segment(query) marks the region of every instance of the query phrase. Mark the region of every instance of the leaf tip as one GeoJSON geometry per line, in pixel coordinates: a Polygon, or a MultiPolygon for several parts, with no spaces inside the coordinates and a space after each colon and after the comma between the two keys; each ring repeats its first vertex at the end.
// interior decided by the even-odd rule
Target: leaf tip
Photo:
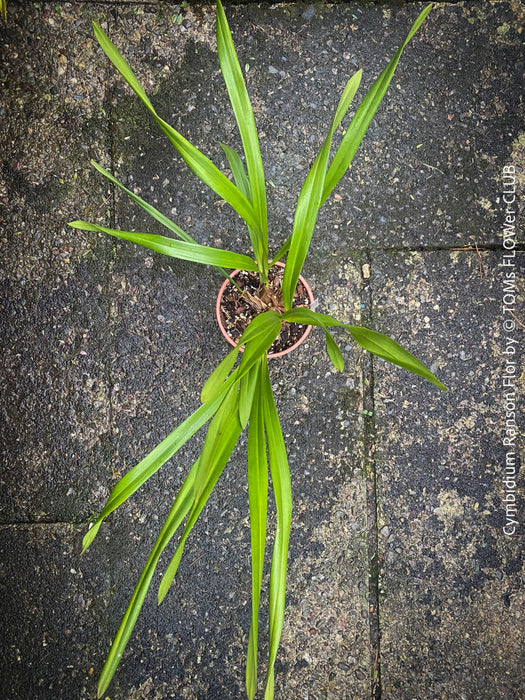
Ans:
{"type": "Polygon", "coordinates": [[[81,554],[84,554],[91,544],[95,538],[97,534],[100,527],[101,521],[96,521],[89,529],[84,536],[82,544],[82,550],[81,554]]]}

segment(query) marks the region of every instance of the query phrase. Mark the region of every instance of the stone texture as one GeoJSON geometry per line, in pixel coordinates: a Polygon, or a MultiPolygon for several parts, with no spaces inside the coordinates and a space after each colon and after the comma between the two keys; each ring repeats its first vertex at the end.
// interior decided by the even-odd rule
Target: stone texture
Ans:
{"type": "Polygon", "coordinates": [[[1,521],[68,520],[86,519],[91,510],[93,487],[103,467],[101,436],[108,430],[107,376],[103,354],[109,307],[102,288],[105,280],[108,245],[66,226],[73,219],[106,217],[106,186],[92,177],[89,156],[106,159],[108,142],[104,105],[104,68],[96,63],[89,21],[98,14],[86,5],[59,8],[28,6],[13,15],[2,31],[2,65],[6,67],[0,130],[2,218],[0,284],[2,367],[0,382],[2,394],[0,453],[2,466],[1,521]],[[71,31],[78,39],[71,43],[71,31]]]}
{"type": "MultiPolygon", "coordinates": [[[[498,191],[494,182],[500,166],[497,154],[510,154],[519,141],[523,114],[518,95],[523,73],[519,34],[522,19],[520,3],[470,3],[436,7],[405,51],[385,103],[381,107],[345,180],[323,210],[314,240],[317,250],[328,254],[342,247],[436,247],[496,244],[494,202],[498,191]]],[[[317,6],[314,16],[305,19],[302,5],[252,7],[230,7],[228,16],[256,113],[269,188],[271,227],[277,248],[290,226],[298,189],[318,148],[346,80],[360,67],[364,68],[363,86],[370,86],[396,48],[415,15],[415,7],[361,7],[350,5],[317,6]]],[[[137,68],[147,87],[155,92],[155,105],[172,124],[222,166],[226,166],[218,140],[238,147],[238,137],[218,68],[210,10],[184,9],[188,26],[173,23],[171,15],[153,6],[133,14],[122,11],[115,26],[115,41],[137,68]],[[144,43],[145,26],[151,31],[154,39],[144,43]],[[170,46],[174,47],[175,58],[165,59],[170,46]]],[[[153,187],[153,197],[162,199],[162,190],[170,192],[166,204],[183,227],[188,223],[201,241],[216,237],[225,243],[246,244],[231,230],[239,231],[239,219],[191,176],[187,177],[180,159],[172,157],[163,137],[146,133],[149,123],[135,97],[120,102],[117,111],[117,167],[124,177],[137,175],[122,167],[118,149],[122,137],[132,139],[127,144],[147,176],[140,189],[153,187]],[[177,200],[186,201],[187,192],[202,207],[198,218],[187,204],[182,211],[177,200]],[[143,125],[143,132],[130,136],[130,127],[143,125]],[[154,170],[157,162],[163,162],[163,173],[154,170]]]]}
{"type": "MultiPolygon", "coordinates": [[[[370,362],[342,339],[347,365],[341,376],[328,363],[322,334],[317,330],[294,356],[272,364],[272,380],[288,446],[294,489],[287,614],[277,666],[278,698],[367,698],[380,681],[383,697],[522,697],[524,680],[518,657],[523,581],[520,541],[502,535],[500,366],[502,362],[498,271],[501,202],[501,164],[515,162],[523,186],[521,3],[512,2],[438,4],[405,52],[390,91],[346,177],[321,214],[305,271],[321,310],[357,324],[361,318],[405,344],[452,387],[446,396],[401,370],[370,362]],[[374,538],[379,539],[380,571],[374,558],[374,538]]],[[[69,230],[67,220],[82,218],[128,229],[161,232],[88,166],[92,156],[202,242],[248,251],[248,238],[238,218],[191,175],[115,73],[92,37],[91,20],[99,21],[133,65],[161,115],[226,169],[218,141],[240,146],[218,67],[212,7],[130,3],[17,5],[12,2],[1,44],[7,79],[2,88],[0,198],[2,209],[0,304],[2,315],[1,527],[2,659],[0,695],[9,698],[94,698],[101,666],[146,558],[185,472],[199,453],[200,435],[105,523],[87,556],[79,557],[81,536],[119,478],[198,406],[199,388],[226,350],[212,315],[220,276],[99,235],[69,230]]],[[[423,4],[257,5],[226,7],[259,125],[268,184],[272,247],[276,251],[289,232],[297,195],[348,76],[363,66],[365,88],[379,74],[423,4]]],[[[152,590],[107,696],[125,698],[243,698],[245,653],[249,626],[249,537],[244,437],[191,537],[175,586],[159,609],[152,590]]],[[[261,671],[268,650],[261,642],[261,671]]]]}
{"type": "Polygon", "coordinates": [[[81,560],[78,555],[82,529],[74,525],[27,524],[0,527],[0,588],[2,603],[0,611],[0,636],[3,651],[0,664],[0,692],[2,697],[18,700],[30,698],[77,698],[86,699],[94,697],[95,661],[103,644],[106,625],[106,605],[110,593],[108,560],[105,552],[99,552],[97,558],[88,553],[81,560]]]}
{"type": "MultiPolygon", "coordinates": [[[[519,449],[504,446],[506,423],[503,379],[506,363],[502,305],[503,249],[498,252],[454,251],[376,255],[374,261],[375,308],[378,326],[391,328],[391,334],[433,368],[450,389],[446,396],[427,389],[421,380],[406,378],[382,362],[375,363],[375,402],[378,433],[377,478],[379,496],[382,681],[386,698],[404,698],[408,696],[470,698],[521,697],[525,686],[521,667],[520,632],[523,626],[523,557],[520,525],[512,536],[506,535],[506,456],[511,450],[519,465],[519,449]]],[[[523,309],[524,254],[516,259],[518,315],[523,309]]],[[[523,383],[516,377],[517,405],[523,404],[523,383]]],[[[523,371],[522,343],[513,357],[523,371]]],[[[517,487],[517,512],[523,514],[523,500],[517,487]]]]}

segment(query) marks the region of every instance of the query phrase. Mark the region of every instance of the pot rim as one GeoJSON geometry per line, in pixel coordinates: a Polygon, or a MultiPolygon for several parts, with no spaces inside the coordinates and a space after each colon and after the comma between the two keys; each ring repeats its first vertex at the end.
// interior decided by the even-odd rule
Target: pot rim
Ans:
{"type": "MultiPolygon", "coordinates": [[[[217,296],[215,309],[217,322],[221,332],[225,339],[232,346],[236,348],[237,344],[228,334],[221,319],[221,303],[223,295],[229,280],[225,279],[220,288],[217,296]]],[[[307,325],[302,335],[294,344],[282,351],[275,353],[268,353],[266,358],[271,359],[281,357],[290,353],[301,345],[308,337],[313,327],[312,325],[307,325]]],[[[299,279],[303,285],[306,292],[310,300],[310,304],[314,304],[314,297],[310,286],[303,276],[299,274],[299,279]]],[[[233,278],[243,270],[237,269],[229,274],[233,278]]],[[[286,267],[284,263],[277,261],[274,265],[282,268],[286,267]]],[[[242,346],[239,351],[243,352],[244,348],[242,346]]]]}

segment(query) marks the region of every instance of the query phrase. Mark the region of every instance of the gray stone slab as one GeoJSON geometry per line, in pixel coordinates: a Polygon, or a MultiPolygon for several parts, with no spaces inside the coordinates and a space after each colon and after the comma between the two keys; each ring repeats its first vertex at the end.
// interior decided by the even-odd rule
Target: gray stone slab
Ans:
{"type": "Polygon", "coordinates": [[[110,245],[67,227],[67,222],[77,218],[105,219],[108,203],[106,186],[92,177],[89,156],[104,161],[107,155],[107,130],[104,109],[104,68],[95,58],[90,22],[98,14],[92,7],[71,5],[59,8],[29,6],[14,14],[2,31],[2,63],[6,71],[2,103],[2,128],[0,132],[2,217],[0,280],[2,371],[0,381],[3,398],[0,447],[2,470],[1,521],[86,519],[91,510],[90,495],[102,462],[99,436],[108,430],[108,387],[103,354],[110,307],[104,291],[110,245]]]}
{"type": "Polygon", "coordinates": [[[13,700],[64,698],[78,698],[84,700],[94,697],[94,664],[103,643],[106,626],[106,606],[109,595],[109,576],[106,556],[100,552],[96,558],[89,553],[80,559],[81,530],[78,526],[31,524],[0,527],[0,587],[2,604],[0,608],[0,636],[2,647],[0,666],[0,695],[13,700]]]}
{"type": "MultiPolygon", "coordinates": [[[[366,484],[352,445],[361,445],[361,372],[355,351],[348,347],[349,367],[345,376],[334,376],[324,352],[322,336],[314,334],[294,358],[272,363],[272,373],[289,447],[296,506],[290,558],[289,611],[278,667],[277,684],[283,696],[311,693],[337,696],[350,687],[356,697],[366,697],[370,662],[367,620],[366,523],[366,484]]],[[[245,443],[244,439],[198,527],[174,592],[159,615],[153,602],[148,603],[115,682],[121,694],[138,692],[144,685],[162,694],[174,693],[174,697],[242,697],[249,614],[249,546],[245,473],[245,443]]],[[[214,298],[221,279],[215,273],[153,255],[130,245],[118,244],[111,270],[118,291],[114,298],[117,342],[111,363],[119,398],[112,405],[118,447],[112,463],[130,466],[197,405],[198,389],[226,349],[213,320],[214,298]]],[[[159,113],[165,114],[199,146],[206,149],[217,119],[223,140],[230,142],[234,127],[217,70],[211,12],[196,13],[184,31],[167,15],[148,8],[142,13],[123,12],[108,27],[149,90],[161,80],[159,113]],[[209,98],[209,107],[200,102],[200,94],[209,98]]],[[[183,226],[201,242],[247,250],[247,239],[236,218],[188,174],[162,137],[158,137],[132,97],[117,82],[113,88],[115,129],[113,151],[119,177],[183,226]]],[[[116,581],[126,583],[111,603],[116,625],[152,540],[152,528],[166,513],[183,472],[197,455],[198,440],[160,474],[117,518],[119,531],[127,537],[121,553],[115,545],[116,581]]],[[[349,258],[328,257],[324,251],[314,257],[307,270],[321,307],[351,321],[360,317],[360,267],[349,258]]],[[[119,227],[160,231],[123,197],[117,197],[116,220],[119,227]]]]}
{"type": "MultiPolygon", "coordinates": [[[[114,74],[92,38],[90,19],[101,21],[135,68],[162,115],[225,168],[218,140],[238,146],[236,130],[218,68],[214,39],[214,11],[209,7],[90,5],[29,6],[12,15],[1,45],[10,80],[2,95],[2,272],[3,348],[2,519],[83,521],[103,504],[113,484],[197,405],[199,388],[225,350],[212,315],[218,275],[196,276],[194,267],[94,235],[70,231],[64,223],[79,217],[141,230],[147,220],[87,167],[90,156],[114,166],[115,173],[203,242],[246,250],[249,242],[238,218],[189,174],[114,74]]],[[[490,341],[499,305],[494,282],[476,279],[478,259],[468,253],[407,254],[373,257],[376,327],[394,335],[446,377],[465,379],[460,392],[436,399],[429,386],[375,363],[376,401],[382,448],[378,459],[381,543],[383,692],[388,698],[427,693],[484,697],[523,695],[523,677],[518,661],[521,550],[501,533],[500,414],[496,402],[497,371],[490,341]],[[427,345],[433,322],[452,328],[463,344],[456,359],[443,330],[427,345]],[[392,401],[402,391],[405,403],[395,414],[392,401]],[[454,420],[445,423],[444,411],[453,401],[454,420]],[[477,305],[466,307],[465,282],[477,305]],[[406,267],[413,291],[406,294],[406,267]]],[[[519,4],[503,2],[437,6],[406,52],[391,91],[343,185],[321,215],[306,273],[322,309],[356,322],[361,312],[361,265],[365,249],[495,244],[500,163],[521,158],[519,89],[522,72],[519,4]]],[[[345,375],[332,373],[319,332],[294,357],[272,365],[272,377],[289,447],[295,502],[286,623],[276,671],[279,697],[368,698],[375,651],[368,638],[367,474],[361,468],[363,446],[361,356],[349,345],[345,375]]],[[[104,525],[87,558],[78,558],[82,529],[71,525],[15,525],[2,528],[2,552],[3,620],[3,697],[94,697],[98,674],[138,575],[184,473],[198,453],[198,438],[104,525]]],[[[259,123],[269,189],[272,243],[276,250],[289,231],[296,197],[348,75],[363,65],[368,86],[398,45],[421,6],[352,6],[241,6],[227,9],[259,123]]],[[[245,479],[245,440],[241,443],[188,546],[177,583],[160,609],[152,591],[109,693],[112,698],[242,698],[249,620],[249,540],[245,479]]],[[[490,278],[496,263],[482,257],[490,278]]]]}
{"type": "MultiPolygon", "coordinates": [[[[499,165],[518,147],[523,115],[519,98],[522,72],[519,5],[504,3],[437,5],[405,51],[385,102],[381,107],[345,179],[322,213],[314,242],[324,253],[339,247],[436,247],[495,244],[493,203],[498,192],[499,165]]],[[[269,188],[271,229],[275,247],[288,234],[298,191],[319,145],[347,78],[361,66],[364,70],[363,88],[371,84],[406,33],[422,5],[385,6],[317,5],[313,16],[304,18],[304,5],[229,7],[228,15],[260,129],[269,188]]],[[[161,8],[149,6],[132,13],[121,8],[117,22],[111,24],[115,40],[138,71],[161,114],[223,167],[227,167],[218,140],[237,146],[238,138],[218,68],[214,39],[213,10],[187,7],[182,25],[161,8]]],[[[238,241],[239,221],[192,177],[187,177],[177,156],[172,157],[164,139],[149,135],[151,124],[142,114],[135,98],[119,100],[116,145],[142,123],[143,133],[130,138],[128,157],[133,153],[145,172],[142,182],[137,172],[131,173],[141,191],[153,187],[152,196],[202,240],[238,241]],[[194,209],[179,206],[188,192],[195,201],[194,209]],[[162,162],[162,174],[154,168],[162,162]]],[[[117,155],[118,171],[125,177],[128,173],[117,155]]]]}
{"type": "MultiPolygon", "coordinates": [[[[523,330],[517,322],[513,333],[504,333],[502,251],[492,252],[455,252],[391,254],[373,257],[374,311],[379,329],[389,329],[394,337],[430,365],[450,388],[446,396],[380,362],[375,362],[375,404],[378,433],[376,450],[380,541],[380,613],[382,680],[386,698],[422,697],[515,698],[523,696],[525,685],[521,647],[524,594],[522,537],[524,505],[519,486],[505,483],[507,453],[519,464],[523,426],[523,330]],[[507,337],[514,337],[518,351],[507,358],[518,361],[515,380],[518,432],[516,447],[506,446],[505,377],[507,337]],[[510,504],[517,495],[517,529],[507,533],[506,498],[510,504]]],[[[524,255],[516,257],[516,319],[523,317],[524,255]]]]}
{"type": "MultiPolygon", "coordinates": [[[[282,697],[299,697],[308,692],[336,698],[349,687],[355,697],[367,697],[370,657],[367,620],[366,517],[366,489],[359,458],[362,443],[361,408],[361,372],[356,351],[347,347],[348,367],[343,375],[332,372],[324,351],[322,334],[312,334],[306,347],[297,351],[295,358],[272,362],[271,375],[288,445],[294,492],[294,518],[291,544],[287,619],[278,663],[277,686],[282,697]]],[[[158,610],[152,590],[112,686],[120,697],[140,697],[145,688],[164,697],[243,698],[245,660],[250,606],[249,543],[246,479],[246,439],[242,439],[191,539],[174,590],[158,610]]],[[[121,317],[132,337],[151,337],[155,349],[147,343],[139,352],[116,355],[112,371],[118,376],[120,403],[114,403],[115,440],[112,467],[122,472],[142,457],[160,437],[197,406],[198,389],[211,369],[208,348],[203,359],[194,352],[178,358],[169,386],[160,372],[143,380],[139,358],[154,356],[166,364],[185,341],[171,337],[169,328],[158,321],[156,312],[165,292],[160,292],[176,278],[178,287],[192,288],[194,277],[172,273],[159,263],[143,268],[141,258],[134,262],[132,249],[125,274],[127,303],[138,296],[140,275],[155,272],[148,282],[151,298],[143,292],[143,302],[132,305],[134,313],[128,317],[123,293],[121,317]],[[143,382],[146,387],[137,406],[130,412],[135,387],[143,382]]],[[[114,593],[108,610],[115,632],[145,559],[186,470],[196,457],[201,440],[197,439],[148,483],[104,528],[101,542],[93,546],[111,558],[114,593]]],[[[325,305],[350,321],[358,315],[359,268],[348,265],[340,271],[338,261],[331,261],[332,276],[339,270],[339,285],[332,290],[314,274],[311,282],[321,291],[325,305]]],[[[227,350],[216,329],[209,329],[209,344],[219,343],[219,358],[227,350]]],[[[262,641],[261,664],[268,649],[262,641]]],[[[182,321],[194,323],[185,310],[182,321]]],[[[269,570],[264,579],[267,596],[269,570]]]]}

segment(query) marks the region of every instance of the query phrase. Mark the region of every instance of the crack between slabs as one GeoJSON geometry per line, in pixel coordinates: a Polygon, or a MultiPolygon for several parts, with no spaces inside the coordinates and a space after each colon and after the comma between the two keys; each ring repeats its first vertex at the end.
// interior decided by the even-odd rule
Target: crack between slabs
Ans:
{"type": "Polygon", "coordinates": [[[91,520],[86,523],[85,521],[73,521],[51,520],[20,520],[22,521],[0,523],[0,529],[22,529],[57,526],[65,526],[75,528],[82,530],[87,529],[92,521],[91,520]]]}
{"type": "MultiPolygon", "coordinates": [[[[369,250],[364,251],[365,254],[372,253],[392,253],[415,252],[425,253],[438,252],[478,253],[476,252],[496,251],[498,252],[502,250],[502,244],[499,242],[497,243],[477,244],[477,248],[475,244],[467,244],[463,246],[459,245],[427,246],[422,245],[392,246],[377,246],[369,250]]],[[[516,252],[525,252],[525,245],[517,243],[515,247],[516,252]]]]}
{"type": "MultiPolygon", "coordinates": [[[[113,118],[114,109],[113,104],[113,96],[114,84],[112,80],[114,73],[113,68],[110,62],[106,60],[106,83],[107,87],[106,92],[105,106],[106,112],[107,144],[109,164],[109,171],[115,174],[115,134],[112,125],[115,121],[113,118]]],[[[111,375],[110,366],[106,365],[106,379],[108,410],[107,416],[109,436],[112,432],[114,416],[113,405],[114,385],[111,375]]],[[[116,229],[116,187],[113,183],[109,183],[110,189],[110,209],[109,207],[110,219],[109,226],[116,229]]],[[[116,317],[116,312],[113,299],[110,295],[108,298],[108,321],[111,326],[116,317]]],[[[116,9],[113,7],[108,18],[108,24],[117,23],[116,9]]],[[[112,273],[113,261],[109,257],[107,267],[107,275],[108,279],[112,279],[112,273]]]]}
{"type": "MultiPolygon", "coordinates": [[[[145,7],[157,9],[167,4],[161,0],[150,0],[133,4],[130,0],[97,0],[95,4],[103,6],[126,7],[145,7]]],[[[300,5],[302,0],[297,0],[290,2],[287,0],[278,0],[276,3],[271,0],[264,0],[261,2],[253,2],[254,5],[284,5],[293,4],[300,5]]],[[[369,5],[383,5],[387,7],[399,7],[400,0],[370,0],[369,5]]],[[[465,0],[432,0],[435,6],[443,6],[459,4],[465,0]]],[[[215,0],[203,0],[199,5],[204,7],[208,6],[215,7],[215,0]]],[[[401,0],[401,3],[406,5],[417,4],[421,0],[401,0]]],[[[227,0],[223,3],[226,8],[240,3],[233,0],[227,0]]],[[[55,4],[60,6],[70,4],[70,0],[57,0],[55,4]]],[[[348,0],[335,0],[334,5],[346,4],[348,0]]],[[[90,4],[91,0],[80,0],[80,4],[90,4]]],[[[250,4],[250,0],[244,0],[244,4],[250,4]]],[[[496,0],[496,2],[506,2],[506,0],[496,0]]]]}
{"type": "MultiPolygon", "coordinates": [[[[366,352],[363,362],[363,396],[364,440],[363,463],[366,477],[367,511],[367,528],[368,590],[370,650],[370,700],[381,700],[381,634],[379,600],[379,551],[377,475],[375,457],[376,426],[375,421],[374,386],[374,369],[373,356],[366,352]]],[[[362,276],[362,324],[370,327],[372,307],[372,296],[371,279],[362,276]]],[[[371,266],[371,253],[367,251],[362,261],[371,266]]]]}

